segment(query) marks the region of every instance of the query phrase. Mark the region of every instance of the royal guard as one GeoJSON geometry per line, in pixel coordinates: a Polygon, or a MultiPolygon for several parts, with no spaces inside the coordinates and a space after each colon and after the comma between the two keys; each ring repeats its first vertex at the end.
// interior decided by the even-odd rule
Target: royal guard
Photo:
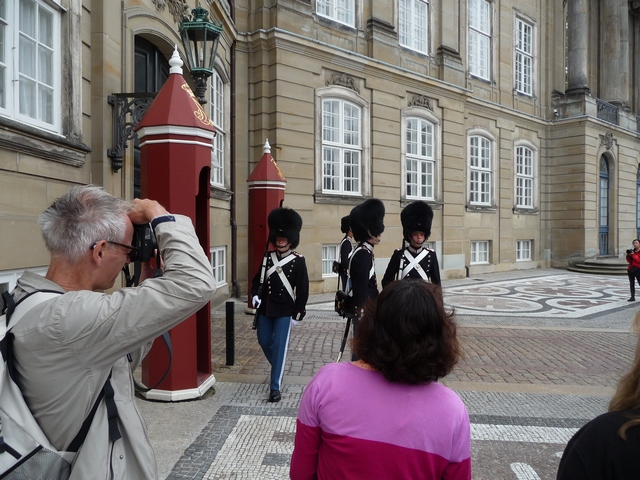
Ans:
{"type": "Polygon", "coordinates": [[[406,206],[401,213],[401,221],[403,228],[403,248],[395,250],[390,260],[382,282],[383,289],[390,281],[408,278],[420,278],[439,286],[441,285],[439,266],[435,251],[427,248],[423,245],[430,236],[432,222],[434,214],[432,209],[425,201],[415,201],[406,206]],[[406,241],[408,245],[404,246],[406,241]]]}
{"type": "Polygon", "coordinates": [[[380,243],[381,235],[384,230],[384,224],[385,206],[379,199],[370,199],[353,208],[349,216],[351,229],[355,240],[359,243],[352,253],[349,262],[349,275],[352,285],[352,291],[351,306],[353,318],[353,333],[356,334],[358,320],[361,316],[367,300],[375,301],[378,295],[378,289],[375,271],[375,262],[373,250],[375,246],[380,243]]]}
{"type": "Polygon", "coordinates": [[[302,224],[302,218],[295,210],[287,208],[276,208],[269,213],[268,220],[269,234],[268,241],[275,247],[275,251],[267,250],[261,266],[253,279],[252,288],[252,303],[256,310],[256,324],[258,341],[271,366],[269,402],[279,402],[281,398],[281,390],[291,326],[296,325],[304,318],[309,292],[309,282],[305,258],[293,250],[298,246],[302,224]]]}
{"type": "Polygon", "coordinates": [[[338,273],[342,284],[342,290],[346,292],[348,288],[348,271],[349,259],[353,250],[351,238],[353,238],[353,234],[351,230],[349,215],[348,215],[341,218],[341,230],[344,235],[339,246],[339,256],[337,264],[338,273]]]}

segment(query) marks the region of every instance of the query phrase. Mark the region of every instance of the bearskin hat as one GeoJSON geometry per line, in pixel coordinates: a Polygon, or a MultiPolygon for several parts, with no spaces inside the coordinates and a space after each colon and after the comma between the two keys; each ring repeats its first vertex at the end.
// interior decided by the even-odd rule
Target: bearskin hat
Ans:
{"type": "Polygon", "coordinates": [[[302,218],[295,210],[288,208],[276,208],[270,212],[268,217],[269,235],[268,239],[273,245],[278,237],[284,237],[288,239],[291,245],[291,249],[294,249],[298,246],[300,237],[300,231],[302,227],[302,218]]]}
{"type": "Polygon", "coordinates": [[[351,228],[350,225],[350,220],[349,215],[347,215],[341,218],[341,232],[345,234],[347,234],[351,228]]]}
{"type": "Polygon", "coordinates": [[[408,243],[410,240],[411,234],[415,232],[423,232],[425,235],[425,240],[429,238],[431,231],[431,227],[434,214],[432,208],[425,201],[414,201],[405,207],[401,213],[401,221],[403,228],[403,234],[404,238],[408,243]]]}
{"type": "Polygon", "coordinates": [[[384,232],[384,226],[383,221],[385,213],[385,208],[383,203],[378,199],[369,199],[352,209],[349,216],[350,220],[351,229],[354,237],[357,242],[362,242],[379,235],[384,232]]]}

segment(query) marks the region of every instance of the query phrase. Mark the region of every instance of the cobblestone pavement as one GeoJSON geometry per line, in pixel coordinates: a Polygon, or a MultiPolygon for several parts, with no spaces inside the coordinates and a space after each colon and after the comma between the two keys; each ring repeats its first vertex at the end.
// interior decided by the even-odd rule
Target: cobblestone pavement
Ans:
{"type": "MultiPolygon", "coordinates": [[[[553,479],[566,440],[586,421],[605,411],[616,382],[630,364],[636,339],[628,330],[637,307],[628,301],[628,282],[626,278],[566,273],[557,269],[495,274],[444,282],[445,303],[456,311],[464,357],[444,382],[456,391],[468,407],[472,424],[472,466],[474,479],[553,479]]],[[[245,303],[235,302],[235,364],[226,366],[224,305],[212,314],[212,364],[217,381],[214,393],[196,401],[168,404],[139,400],[139,405],[148,423],[150,436],[158,455],[161,479],[287,479],[289,460],[292,450],[297,408],[305,384],[321,366],[336,360],[345,324],[332,310],[332,294],[312,296],[305,320],[292,330],[282,403],[267,404],[269,367],[251,329],[252,317],[244,313],[245,303]]]]}

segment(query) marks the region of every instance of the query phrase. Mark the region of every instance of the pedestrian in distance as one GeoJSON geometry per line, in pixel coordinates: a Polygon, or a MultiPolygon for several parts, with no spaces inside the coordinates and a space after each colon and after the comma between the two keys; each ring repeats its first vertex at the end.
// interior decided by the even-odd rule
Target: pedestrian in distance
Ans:
{"type": "MultiPolygon", "coordinates": [[[[557,480],[580,480],[587,479],[610,480],[627,480],[640,478],[640,409],[640,338],[638,338],[631,368],[621,379],[609,404],[608,412],[597,417],[586,424],[570,439],[562,456],[557,474],[557,480]]],[[[640,312],[637,312],[633,322],[633,330],[637,335],[640,331],[640,312]]]]}
{"type": "Polygon", "coordinates": [[[631,295],[628,301],[635,301],[635,284],[636,280],[640,284],[640,239],[634,239],[632,243],[634,248],[626,250],[626,259],[628,263],[628,274],[630,285],[630,293],[631,295]]]}
{"type": "Polygon", "coordinates": [[[366,201],[352,209],[349,216],[351,228],[354,238],[358,244],[351,254],[349,261],[349,275],[352,285],[350,307],[353,325],[353,334],[356,334],[358,322],[364,310],[365,305],[368,300],[375,301],[379,293],[375,269],[374,246],[379,244],[384,230],[384,222],[385,208],[383,202],[374,198],[366,201]]]}
{"type": "Polygon", "coordinates": [[[422,280],[407,279],[390,283],[378,296],[376,304],[368,303],[354,340],[354,348],[359,360],[351,363],[331,363],[321,368],[306,387],[299,407],[290,474],[292,480],[323,479],[396,479],[431,480],[440,479],[471,480],[470,439],[470,421],[465,405],[455,392],[437,381],[452,371],[459,357],[459,346],[453,314],[445,311],[438,287],[422,280]]]}
{"type": "Polygon", "coordinates": [[[153,340],[202,308],[210,301],[215,288],[210,262],[199,242],[190,218],[171,214],[157,202],[147,199],[135,199],[131,203],[112,196],[98,186],[75,186],[51,204],[37,219],[51,260],[45,277],[27,271],[22,275],[12,293],[18,309],[21,301],[32,295],[43,295],[42,291],[60,293],[31,307],[12,331],[16,381],[37,422],[55,448],[66,451],[95,404],[97,409],[83,443],[72,464],[71,479],[158,479],[156,459],[146,431],[146,425],[136,405],[132,373],[150,348],[153,340]],[[154,272],[150,265],[143,265],[143,281],[136,287],[119,289],[111,293],[103,292],[112,288],[120,272],[136,252],[133,245],[134,225],[151,224],[164,265],[164,274],[158,278],[146,278],[154,272]],[[114,434],[107,405],[110,400],[117,408],[114,434]],[[105,398],[97,402],[104,386],[105,398]],[[112,398],[108,398],[107,383],[112,391],[112,398]]]}
{"type": "Polygon", "coordinates": [[[353,249],[352,241],[353,235],[350,225],[349,215],[348,215],[341,218],[341,232],[345,235],[341,241],[339,248],[338,271],[341,280],[342,290],[346,292],[350,287],[348,284],[348,273],[349,259],[353,249]]]}
{"type": "Polygon", "coordinates": [[[269,402],[279,402],[281,398],[281,391],[291,327],[297,325],[305,316],[309,290],[309,282],[305,258],[294,250],[299,243],[302,218],[295,210],[287,208],[276,208],[269,213],[268,220],[269,231],[268,242],[274,246],[276,250],[266,252],[263,262],[252,281],[252,304],[257,310],[257,336],[259,344],[271,366],[269,402]]]}
{"type": "Polygon", "coordinates": [[[401,221],[403,228],[403,248],[395,250],[388,264],[382,283],[383,288],[392,281],[407,278],[420,278],[439,286],[441,285],[439,266],[436,252],[424,246],[431,233],[431,227],[434,214],[432,209],[425,201],[414,201],[405,207],[401,213],[401,221]]]}

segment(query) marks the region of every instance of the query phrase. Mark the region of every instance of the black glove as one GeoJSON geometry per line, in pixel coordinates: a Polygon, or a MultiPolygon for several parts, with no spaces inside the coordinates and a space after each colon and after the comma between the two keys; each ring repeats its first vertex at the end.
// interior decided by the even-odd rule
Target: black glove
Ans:
{"type": "Polygon", "coordinates": [[[306,311],[294,311],[291,318],[295,321],[302,321],[306,314],[306,311]]]}

